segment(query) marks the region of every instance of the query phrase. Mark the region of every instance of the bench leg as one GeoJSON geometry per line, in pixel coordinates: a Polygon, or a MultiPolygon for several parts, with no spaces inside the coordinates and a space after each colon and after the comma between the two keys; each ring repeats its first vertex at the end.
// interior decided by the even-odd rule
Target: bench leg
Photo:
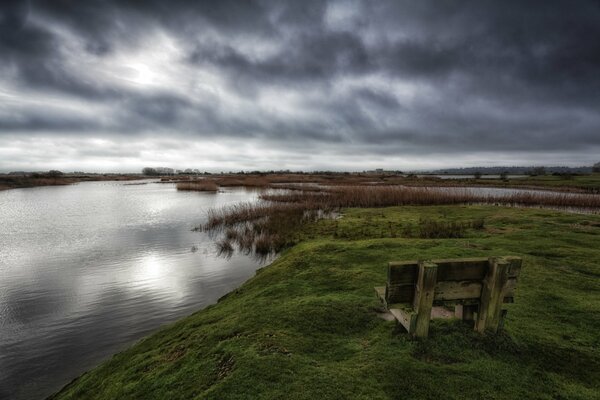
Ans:
{"type": "Polygon", "coordinates": [[[417,284],[415,288],[415,291],[413,307],[417,314],[415,326],[415,330],[413,336],[418,337],[427,337],[434,297],[434,290],[437,279],[437,265],[432,263],[423,262],[419,264],[419,272],[417,284]]]}
{"type": "Polygon", "coordinates": [[[488,273],[484,279],[483,284],[479,308],[477,319],[475,323],[475,329],[482,334],[486,329],[496,333],[500,324],[501,310],[508,280],[508,271],[510,266],[509,262],[501,258],[497,259],[490,259],[488,273]]]}

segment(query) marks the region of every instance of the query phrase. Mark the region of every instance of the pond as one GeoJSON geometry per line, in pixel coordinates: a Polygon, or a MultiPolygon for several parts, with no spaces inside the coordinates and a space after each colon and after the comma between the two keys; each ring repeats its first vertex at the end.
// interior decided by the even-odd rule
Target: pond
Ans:
{"type": "Polygon", "coordinates": [[[218,256],[212,240],[204,233],[190,230],[205,219],[207,209],[237,202],[256,200],[258,193],[242,189],[224,189],[220,193],[178,192],[173,184],[150,183],[136,184],[117,182],[89,182],[68,186],[31,188],[0,191],[0,399],[41,399],[56,391],[71,380],[159,327],[207,306],[251,277],[264,262],[249,256],[235,254],[229,259],[218,256]]]}

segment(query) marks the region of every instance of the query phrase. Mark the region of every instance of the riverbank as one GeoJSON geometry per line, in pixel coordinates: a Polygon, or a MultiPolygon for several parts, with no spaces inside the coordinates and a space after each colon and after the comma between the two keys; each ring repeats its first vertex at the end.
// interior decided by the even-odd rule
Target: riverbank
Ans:
{"type": "Polygon", "coordinates": [[[442,175],[386,174],[362,173],[295,173],[251,173],[241,174],[236,174],[193,176],[173,176],[160,178],[163,183],[187,183],[197,180],[208,182],[219,187],[234,187],[285,188],[296,189],[300,186],[314,189],[325,186],[392,186],[401,185],[405,186],[448,187],[489,187],[527,189],[583,193],[600,193],[600,173],[596,173],[576,175],[548,175],[509,177],[505,179],[483,177],[477,178],[470,176],[455,176],[450,179],[444,179],[442,175]]]}
{"type": "Polygon", "coordinates": [[[63,174],[58,176],[54,176],[50,174],[36,174],[18,175],[0,174],[0,190],[4,190],[20,188],[26,188],[44,186],[54,186],[67,185],[87,181],[123,181],[145,179],[142,175],[120,174],[89,174],[84,175],[76,174],[63,174]]]}
{"type": "Polygon", "coordinates": [[[278,398],[303,399],[478,398],[596,398],[600,386],[597,377],[600,373],[600,298],[596,295],[600,290],[600,216],[568,214],[544,210],[479,206],[422,206],[345,210],[342,220],[322,220],[302,227],[299,244],[284,252],[278,260],[214,305],[162,329],[72,382],[52,398],[57,399],[164,399],[215,399],[278,398]],[[402,332],[394,331],[395,324],[377,317],[379,305],[372,287],[386,282],[386,262],[393,260],[479,256],[513,255],[525,258],[515,303],[510,305],[505,331],[498,335],[480,336],[458,321],[434,321],[428,340],[412,341],[402,332]],[[440,218],[451,221],[484,220],[484,228],[467,230],[462,238],[432,239],[393,237],[391,228],[426,218],[440,218]]]}

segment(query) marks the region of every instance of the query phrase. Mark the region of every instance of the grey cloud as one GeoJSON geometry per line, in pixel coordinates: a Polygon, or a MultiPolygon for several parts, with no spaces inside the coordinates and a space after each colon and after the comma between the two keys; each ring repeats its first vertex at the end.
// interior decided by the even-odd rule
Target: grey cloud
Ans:
{"type": "Polygon", "coordinates": [[[33,0],[4,2],[0,9],[0,83],[21,90],[24,96],[44,95],[69,98],[84,108],[93,106],[104,110],[102,115],[46,111],[26,104],[9,106],[0,116],[0,138],[4,135],[73,135],[129,137],[172,135],[189,140],[247,140],[274,150],[336,146],[370,157],[407,152],[426,155],[443,151],[459,155],[473,152],[536,153],[600,149],[600,40],[600,3],[596,1],[503,1],[418,1],[311,1],[307,2],[253,1],[90,1],[82,2],[33,0]],[[178,49],[176,57],[152,73],[165,76],[173,85],[128,85],[116,74],[104,74],[104,69],[143,49],[147,57],[160,57],[165,50],[152,40],[158,32],[171,39],[178,49]],[[97,63],[97,76],[77,66],[82,59],[97,63]]]}

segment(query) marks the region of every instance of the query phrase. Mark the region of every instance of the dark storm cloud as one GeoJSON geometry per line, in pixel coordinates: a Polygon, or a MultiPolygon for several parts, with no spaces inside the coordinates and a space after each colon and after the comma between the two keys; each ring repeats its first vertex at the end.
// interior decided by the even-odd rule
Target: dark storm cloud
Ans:
{"type": "Polygon", "coordinates": [[[321,144],[336,144],[338,153],[365,151],[368,157],[407,153],[414,155],[447,152],[460,156],[472,152],[553,153],[570,150],[593,154],[600,146],[600,2],[596,1],[340,1],[102,1],[5,1],[0,8],[0,85],[11,89],[0,100],[0,135],[24,134],[53,136],[77,133],[97,137],[122,137],[173,134],[190,140],[247,139],[274,150],[302,146],[316,149],[321,144]],[[36,98],[56,100],[49,111],[34,102],[36,98]]]}

